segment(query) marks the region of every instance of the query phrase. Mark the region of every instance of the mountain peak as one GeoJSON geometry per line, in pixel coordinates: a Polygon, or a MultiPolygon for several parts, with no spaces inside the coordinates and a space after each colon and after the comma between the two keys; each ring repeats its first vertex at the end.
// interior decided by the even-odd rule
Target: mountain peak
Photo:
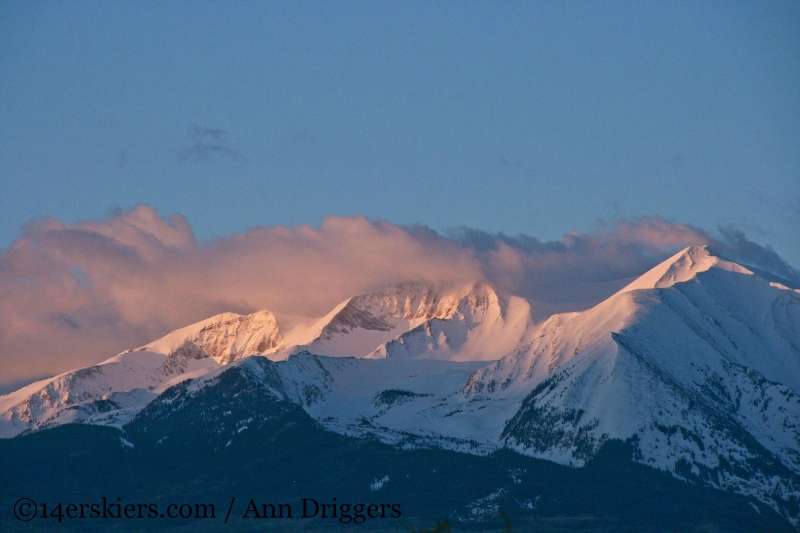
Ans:
{"type": "Polygon", "coordinates": [[[712,268],[718,268],[739,273],[753,275],[752,271],[738,264],[724,259],[712,253],[706,245],[695,245],[686,248],[649,270],[617,293],[619,294],[642,289],[666,288],[692,279],[699,273],[707,271],[712,268]]]}
{"type": "Polygon", "coordinates": [[[264,354],[278,347],[283,338],[283,334],[275,316],[271,312],[265,310],[247,315],[241,315],[234,313],[224,313],[175,331],[143,347],[147,350],[168,355],[186,353],[191,353],[194,358],[211,357],[221,364],[226,364],[245,356],[253,354],[264,354]]]}
{"type": "MultiPolygon", "coordinates": [[[[387,343],[393,342],[410,332],[418,330],[430,333],[432,325],[442,322],[464,322],[466,330],[457,337],[462,338],[472,326],[478,324],[490,313],[503,321],[508,309],[508,303],[503,299],[488,285],[479,281],[456,286],[412,281],[397,284],[378,290],[355,296],[343,302],[310,328],[304,338],[298,338],[294,344],[308,346],[316,353],[331,356],[351,356],[358,357],[371,356],[387,343]]],[[[291,342],[287,342],[284,352],[294,350],[291,342]]]]}

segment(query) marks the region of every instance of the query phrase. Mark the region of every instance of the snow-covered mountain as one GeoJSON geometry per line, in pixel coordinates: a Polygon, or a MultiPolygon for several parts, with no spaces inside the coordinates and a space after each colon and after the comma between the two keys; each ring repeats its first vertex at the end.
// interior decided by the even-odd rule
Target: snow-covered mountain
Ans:
{"type": "Polygon", "coordinates": [[[517,297],[501,298],[490,286],[483,284],[474,284],[439,299],[435,312],[424,313],[425,320],[408,331],[384,343],[365,357],[370,358],[425,358],[458,361],[485,361],[498,359],[517,346],[525,333],[533,324],[530,304],[522,298],[517,297]]]}
{"type": "Polygon", "coordinates": [[[247,355],[264,355],[273,360],[281,360],[304,349],[316,354],[337,357],[417,357],[456,360],[495,360],[514,348],[532,322],[530,306],[526,300],[516,297],[502,298],[488,285],[480,283],[451,288],[424,283],[404,283],[389,288],[353,297],[341,303],[323,317],[289,326],[267,310],[244,316],[231,313],[224,313],[173,332],[139,349],[164,354],[182,354],[197,358],[209,356],[221,364],[227,364],[247,355]]]}
{"type": "Polygon", "coordinates": [[[173,332],[139,349],[139,350],[163,354],[180,358],[186,357],[196,359],[210,357],[220,364],[227,364],[235,360],[249,355],[270,353],[279,347],[284,335],[275,316],[267,310],[245,316],[232,313],[224,313],[173,332]]]}
{"type": "Polygon", "coordinates": [[[637,461],[690,481],[754,496],[798,525],[800,493],[800,292],[709,252],[705,247],[690,247],[657,266],[597,306],[579,313],[560,314],[535,324],[530,304],[520,297],[499,295],[483,282],[453,289],[411,282],[351,298],[321,318],[293,325],[266,311],[246,316],[227,313],[176,331],[137,350],[127,352],[98,365],[35,383],[0,398],[0,436],[7,437],[69,421],[122,426],[169,387],[191,378],[181,392],[212,391],[223,372],[238,371],[263,382],[276,399],[297,404],[327,429],[343,434],[372,437],[402,447],[441,447],[479,454],[507,446],[521,453],[580,467],[609,439],[625,440],[635,448],[637,461]]]}
{"type": "Polygon", "coordinates": [[[498,359],[519,343],[524,333],[532,324],[530,307],[524,299],[516,297],[502,298],[483,282],[452,288],[422,283],[406,283],[345,300],[324,317],[288,326],[268,310],[248,315],[224,313],[174,331],[142,347],[130,350],[94,366],[69,372],[31,384],[17,391],[0,397],[0,438],[12,437],[23,432],[74,422],[97,423],[121,426],[167,387],[253,355],[262,355],[279,362],[305,350],[330,357],[407,358],[430,358],[458,361],[489,361],[498,359]]]}
{"type": "Polygon", "coordinates": [[[767,281],[741,266],[714,256],[704,247],[692,247],[672,257],[596,307],[582,313],[555,316],[530,332],[530,340],[507,356],[473,375],[464,390],[469,398],[523,398],[519,408],[502,430],[500,441],[520,451],[564,463],[581,465],[608,438],[635,440],[640,461],[681,477],[755,496],[798,518],[796,501],[800,488],[800,293],[767,281]]]}
{"type": "Polygon", "coordinates": [[[199,376],[220,365],[211,357],[197,358],[180,354],[168,356],[147,351],[131,351],[119,355],[97,365],[69,372],[33,383],[7,395],[0,396],[0,437],[7,438],[26,432],[69,423],[87,423],[119,426],[128,421],[146,405],[170,386],[184,380],[199,376]]]}
{"type": "Polygon", "coordinates": [[[485,283],[476,283],[454,288],[449,288],[420,283],[405,283],[390,288],[354,297],[342,303],[300,335],[294,335],[294,342],[278,349],[270,358],[277,360],[304,349],[318,355],[375,358],[398,357],[427,358],[458,361],[497,360],[516,345],[532,322],[530,305],[524,299],[512,296],[504,299],[485,283]]]}

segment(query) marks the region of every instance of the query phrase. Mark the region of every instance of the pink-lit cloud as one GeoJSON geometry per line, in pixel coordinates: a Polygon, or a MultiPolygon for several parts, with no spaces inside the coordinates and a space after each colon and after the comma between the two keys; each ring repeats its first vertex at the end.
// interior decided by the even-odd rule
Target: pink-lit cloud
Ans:
{"type": "Polygon", "coordinates": [[[590,235],[570,233],[557,242],[542,242],[530,236],[509,237],[466,228],[445,236],[423,226],[405,227],[358,217],[327,217],[319,227],[259,227],[205,244],[198,243],[187,220],[177,214],[165,219],[147,205],[101,220],[69,225],[47,217],[29,224],[11,247],[0,254],[0,385],[88,365],[149,341],[169,331],[224,311],[246,313],[266,308],[286,316],[319,317],[350,296],[406,280],[461,283],[482,279],[507,292],[534,299],[544,312],[584,308],[611,294],[629,278],[639,274],[676,250],[691,244],[712,244],[733,253],[742,248],[751,259],[766,258],[774,269],[793,271],[773,253],[735,232],[718,241],[701,230],[655,218],[617,221],[590,235]]]}

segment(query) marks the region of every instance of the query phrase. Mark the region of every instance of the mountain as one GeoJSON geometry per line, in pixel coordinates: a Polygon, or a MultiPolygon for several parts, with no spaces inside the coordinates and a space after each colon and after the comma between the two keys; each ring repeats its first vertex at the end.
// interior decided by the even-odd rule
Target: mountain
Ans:
{"type": "Polygon", "coordinates": [[[706,248],[693,246],[651,270],[600,305],[582,313],[555,316],[531,332],[531,339],[507,356],[472,375],[464,391],[471,399],[522,398],[519,408],[503,429],[499,439],[506,445],[530,455],[581,466],[607,438],[634,441],[639,461],[687,480],[755,496],[797,523],[800,463],[800,293],[767,281],[741,266],[711,255],[706,248]]]}
{"type": "Polygon", "coordinates": [[[211,369],[221,366],[211,357],[197,359],[182,353],[167,356],[146,351],[134,351],[121,354],[97,365],[69,372],[30,384],[14,392],[0,397],[0,437],[7,438],[23,433],[69,423],[83,423],[119,426],[133,418],[143,407],[172,385],[195,376],[202,375],[211,369]]]}
{"type": "Polygon", "coordinates": [[[200,359],[210,357],[220,364],[226,364],[248,355],[269,353],[278,348],[283,338],[283,333],[274,315],[267,310],[244,316],[232,313],[224,313],[173,332],[139,349],[141,351],[146,351],[184,358],[200,359]]]}
{"type": "Polygon", "coordinates": [[[487,285],[480,283],[451,288],[422,283],[405,283],[348,299],[337,306],[326,316],[287,326],[287,322],[267,310],[247,315],[224,313],[174,331],[142,347],[130,350],[99,364],[36,382],[0,398],[0,438],[12,437],[21,433],[67,423],[93,423],[120,426],[171,385],[254,355],[263,355],[273,360],[283,360],[306,350],[331,357],[406,358],[430,358],[459,361],[482,361],[498,359],[517,344],[527,328],[531,326],[530,307],[523,298],[501,298],[487,285]]]}
{"type": "Polygon", "coordinates": [[[259,424],[259,413],[224,414],[213,403],[237,394],[231,387],[255,386],[289,413],[303,413],[320,429],[351,438],[379,441],[400,449],[443,449],[487,456],[503,449],[573,467],[587,467],[613,443],[624,443],[634,462],[698,486],[710,487],[747,497],[757,511],[764,504],[795,526],[800,518],[800,292],[756,271],[715,255],[705,247],[689,247],[650,270],[595,307],[579,313],[557,314],[538,324],[527,300],[500,294],[483,282],[452,288],[411,282],[350,298],[321,318],[293,324],[267,311],[245,316],[227,313],[174,332],[154,342],[94,366],[35,383],[0,398],[0,436],[9,437],[71,422],[113,426],[129,433],[146,429],[150,439],[164,437],[191,417],[181,410],[203,397],[203,420],[216,430],[201,438],[220,451],[248,438],[246,429],[259,424]],[[232,371],[247,378],[225,382],[232,371]]]}
{"type": "Polygon", "coordinates": [[[526,300],[517,297],[501,298],[491,287],[481,282],[453,288],[425,283],[409,282],[346,299],[323,317],[287,326],[287,322],[266,311],[244,316],[231,313],[224,313],[173,332],[139,349],[163,354],[184,353],[194,358],[211,357],[221,364],[227,364],[248,355],[265,355],[274,360],[280,360],[305,349],[316,354],[337,357],[418,357],[454,360],[496,360],[517,345],[523,333],[532,323],[530,306],[526,300]]]}
{"type": "Polygon", "coordinates": [[[487,361],[497,359],[518,345],[523,336],[533,323],[531,306],[525,299],[517,297],[502,298],[488,285],[479,283],[465,288],[440,300],[435,313],[428,312],[424,315],[425,321],[390,340],[368,354],[366,358],[424,358],[457,361],[487,361]]]}
{"type": "Polygon", "coordinates": [[[250,355],[274,351],[284,336],[274,315],[266,310],[246,316],[230,313],[224,313],[175,331],[145,346],[127,351],[96,365],[66,373],[30,384],[17,391],[0,397],[0,437],[10,437],[26,431],[41,429],[67,423],[89,423],[118,426],[130,420],[137,412],[171,385],[250,355]]]}
{"type": "Polygon", "coordinates": [[[476,283],[453,288],[420,283],[404,283],[393,287],[355,297],[344,302],[315,324],[291,346],[278,350],[277,355],[284,356],[304,349],[319,355],[377,358],[396,357],[428,358],[457,361],[496,360],[517,345],[525,330],[532,324],[531,309],[527,301],[518,297],[501,297],[486,283],[476,283]]]}

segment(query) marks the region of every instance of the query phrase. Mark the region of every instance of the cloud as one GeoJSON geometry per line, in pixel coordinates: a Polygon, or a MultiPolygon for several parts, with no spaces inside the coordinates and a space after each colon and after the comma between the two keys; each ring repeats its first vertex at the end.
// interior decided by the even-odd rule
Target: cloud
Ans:
{"type": "Polygon", "coordinates": [[[207,243],[198,243],[188,222],[180,214],[163,218],[150,206],[139,206],[129,211],[116,212],[104,220],[67,224],[48,217],[32,222],[0,259],[0,384],[90,365],[128,348],[139,346],[171,330],[224,311],[246,313],[266,308],[290,318],[321,316],[347,297],[403,281],[415,280],[439,283],[462,283],[483,279],[504,291],[531,298],[541,313],[590,307],[678,249],[693,244],[711,244],[789,274],[792,269],[771,250],[750,241],[732,229],[716,240],[701,230],[654,217],[614,221],[592,234],[568,233],[560,241],[544,242],[526,234],[513,237],[463,227],[444,236],[423,225],[404,227],[360,217],[329,217],[319,226],[259,227],[207,243]]]}
{"type": "Polygon", "coordinates": [[[229,134],[225,131],[220,129],[204,128],[194,125],[187,130],[187,137],[188,145],[180,151],[180,159],[197,162],[211,162],[215,160],[215,156],[223,156],[231,160],[248,162],[247,158],[237,151],[231,148],[227,141],[229,134]]]}
{"type": "Polygon", "coordinates": [[[521,295],[544,304],[544,312],[557,312],[583,309],[593,305],[622,287],[632,278],[639,275],[670,255],[689,245],[710,243],[712,239],[702,230],[669,222],[659,217],[648,217],[631,220],[618,220],[590,235],[574,232],[567,233],[560,241],[543,242],[529,235],[509,236],[502,233],[490,234],[476,229],[464,228],[451,232],[450,236],[466,248],[474,251],[480,261],[484,275],[503,290],[521,295]]]}
{"type": "Polygon", "coordinates": [[[759,269],[781,278],[794,286],[800,286],[800,273],[784,260],[769,246],[762,246],[748,239],[743,231],[731,227],[719,229],[723,240],[711,242],[712,247],[721,255],[729,257],[734,260],[759,269]]]}

